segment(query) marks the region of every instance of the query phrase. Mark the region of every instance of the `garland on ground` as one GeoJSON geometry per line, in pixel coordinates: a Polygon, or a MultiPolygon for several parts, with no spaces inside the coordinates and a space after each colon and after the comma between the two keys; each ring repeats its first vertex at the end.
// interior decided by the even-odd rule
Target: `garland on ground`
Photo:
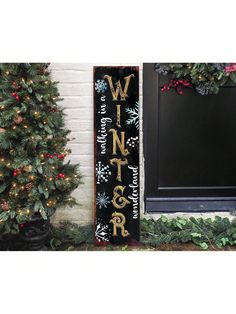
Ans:
{"type": "Polygon", "coordinates": [[[220,86],[222,86],[229,80],[236,84],[236,64],[230,63],[155,63],[155,70],[158,74],[165,75],[169,74],[171,78],[167,84],[162,87],[162,92],[170,90],[170,88],[175,88],[178,94],[183,94],[183,87],[193,88],[199,95],[218,94],[220,86]]]}
{"type": "Polygon", "coordinates": [[[188,219],[180,217],[174,218],[169,218],[166,216],[161,216],[158,220],[150,219],[145,219],[141,220],[141,243],[154,247],[156,247],[162,244],[181,243],[193,243],[205,250],[206,250],[210,247],[215,250],[220,249],[226,246],[236,246],[236,219],[230,220],[226,217],[220,217],[216,215],[214,219],[208,218],[207,219],[191,217],[188,219]]]}
{"type": "Polygon", "coordinates": [[[47,246],[53,250],[72,250],[84,244],[90,244],[90,246],[93,242],[93,225],[81,226],[78,225],[78,224],[67,221],[61,221],[59,225],[55,226],[51,225],[51,232],[49,240],[47,244],[47,246]]]}
{"type": "MultiPolygon", "coordinates": [[[[195,217],[185,218],[180,217],[172,218],[162,215],[158,220],[150,219],[141,219],[140,224],[140,243],[148,247],[153,247],[155,248],[162,244],[183,243],[192,243],[205,250],[209,248],[216,250],[222,249],[226,246],[236,246],[236,219],[230,220],[226,217],[221,217],[217,216],[213,219],[209,218],[193,218],[195,217]]],[[[90,249],[93,248],[93,225],[82,226],[69,222],[61,222],[60,226],[52,226],[50,240],[49,238],[48,247],[54,250],[65,250],[78,249],[83,244],[90,246],[90,249]]],[[[126,250],[127,246],[122,247],[117,247],[118,250],[126,250]]],[[[113,250],[112,246],[108,246],[106,250],[113,250]]]]}

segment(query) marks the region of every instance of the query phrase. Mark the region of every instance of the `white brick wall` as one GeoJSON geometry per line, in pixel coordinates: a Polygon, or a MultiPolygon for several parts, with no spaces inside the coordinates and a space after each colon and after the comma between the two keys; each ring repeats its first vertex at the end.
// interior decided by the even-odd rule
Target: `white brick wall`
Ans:
{"type": "MultiPolygon", "coordinates": [[[[81,224],[91,223],[93,220],[93,201],[94,197],[93,182],[93,165],[94,155],[93,149],[94,145],[93,140],[93,66],[100,64],[72,63],[56,63],[51,65],[52,71],[52,76],[53,80],[61,82],[58,84],[60,94],[65,99],[61,103],[65,109],[67,115],[66,120],[67,126],[71,131],[71,137],[75,139],[68,146],[72,149],[72,153],[68,158],[74,163],[79,163],[81,171],[84,176],[84,184],[79,186],[79,187],[73,194],[78,200],[81,205],[77,207],[65,209],[58,209],[53,218],[53,222],[56,223],[60,220],[69,220],[81,224]]],[[[140,102],[142,105],[142,64],[130,64],[140,66],[140,102]]],[[[141,189],[143,192],[143,180],[141,180],[141,189]]],[[[141,140],[140,147],[142,148],[142,131],[141,134],[141,140]]],[[[118,64],[121,65],[131,65],[129,64],[118,64]]],[[[140,110],[140,115],[142,115],[142,110],[140,110]]],[[[141,157],[142,155],[142,149],[141,150],[141,157]]]]}

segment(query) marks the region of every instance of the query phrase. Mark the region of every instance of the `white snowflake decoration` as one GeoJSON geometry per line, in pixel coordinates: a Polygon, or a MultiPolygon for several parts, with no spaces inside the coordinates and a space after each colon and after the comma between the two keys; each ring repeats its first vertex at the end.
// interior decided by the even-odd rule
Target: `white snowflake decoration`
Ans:
{"type": "Polygon", "coordinates": [[[97,184],[100,184],[102,182],[106,182],[108,181],[108,177],[112,174],[111,173],[109,165],[103,165],[101,161],[99,161],[96,165],[96,170],[97,184]]]}
{"type": "Polygon", "coordinates": [[[107,207],[110,202],[110,200],[109,196],[107,196],[105,192],[101,193],[98,192],[96,200],[96,204],[98,205],[99,209],[104,208],[102,207],[107,208],[107,207]]]}
{"type": "Polygon", "coordinates": [[[96,226],[95,235],[96,238],[99,242],[104,241],[108,242],[110,237],[109,230],[109,226],[105,224],[104,224],[101,222],[97,222],[96,226]]]}
{"type": "Polygon", "coordinates": [[[134,137],[130,137],[126,142],[128,147],[132,149],[133,147],[133,149],[138,147],[138,142],[139,144],[138,137],[138,136],[134,137]]]}
{"type": "Polygon", "coordinates": [[[139,129],[139,104],[140,103],[136,102],[134,108],[126,108],[126,112],[129,114],[129,118],[127,120],[127,125],[135,125],[137,130],[139,129]]]}
{"type": "Polygon", "coordinates": [[[107,89],[107,84],[105,80],[97,80],[95,83],[95,89],[97,92],[98,93],[104,93],[107,89]]]}

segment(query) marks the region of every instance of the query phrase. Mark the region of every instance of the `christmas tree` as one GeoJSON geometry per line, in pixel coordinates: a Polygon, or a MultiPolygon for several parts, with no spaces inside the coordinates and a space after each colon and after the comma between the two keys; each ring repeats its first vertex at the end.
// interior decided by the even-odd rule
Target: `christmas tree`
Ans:
{"type": "Polygon", "coordinates": [[[76,200],[71,196],[71,192],[80,184],[81,178],[78,165],[72,165],[69,161],[65,163],[64,159],[71,151],[65,147],[69,140],[68,135],[70,131],[65,128],[63,109],[56,103],[60,100],[57,86],[57,82],[52,81],[50,77],[49,64],[41,63],[23,63],[13,64],[1,63],[0,68],[0,232],[19,232],[19,227],[30,221],[38,214],[46,221],[53,214],[56,208],[67,205],[72,206],[76,204],[76,200]]]}

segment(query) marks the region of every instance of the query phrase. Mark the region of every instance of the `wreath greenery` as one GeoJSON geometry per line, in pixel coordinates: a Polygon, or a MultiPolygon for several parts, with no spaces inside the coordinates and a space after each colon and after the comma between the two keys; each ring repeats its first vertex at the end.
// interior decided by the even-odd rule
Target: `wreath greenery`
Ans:
{"type": "Polygon", "coordinates": [[[229,81],[236,85],[236,64],[232,63],[155,63],[155,71],[161,75],[165,75],[170,74],[171,78],[169,84],[165,85],[162,91],[168,90],[172,87],[175,87],[178,93],[178,94],[182,94],[182,87],[192,87],[195,91],[201,95],[216,94],[219,92],[219,88],[225,84],[229,81]]]}

